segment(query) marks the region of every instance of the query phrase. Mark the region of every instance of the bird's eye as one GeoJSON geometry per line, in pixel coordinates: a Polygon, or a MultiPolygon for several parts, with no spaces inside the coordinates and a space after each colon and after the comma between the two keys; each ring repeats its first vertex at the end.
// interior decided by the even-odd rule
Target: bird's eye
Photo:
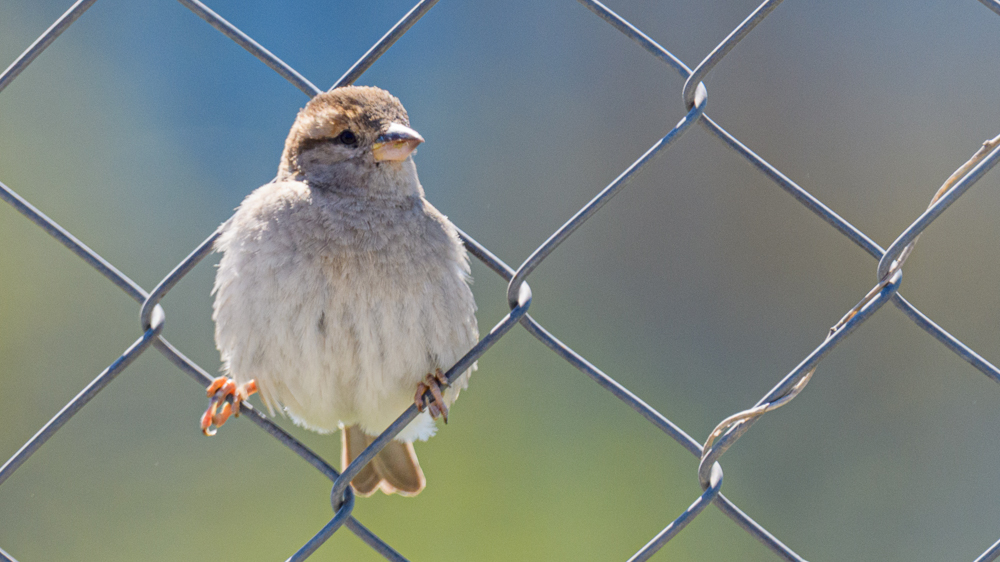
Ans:
{"type": "Polygon", "coordinates": [[[344,130],[336,139],[341,143],[347,145],[353,145],[357,144],[357,138],[355,134],[350,130],[344,130]]]}

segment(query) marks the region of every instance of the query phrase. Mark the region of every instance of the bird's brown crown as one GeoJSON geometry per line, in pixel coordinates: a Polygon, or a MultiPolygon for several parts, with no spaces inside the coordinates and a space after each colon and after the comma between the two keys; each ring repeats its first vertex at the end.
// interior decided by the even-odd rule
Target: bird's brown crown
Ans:
{"type": "Polygon", "coordinates": [[[300,111],[286,141],[285,148],[285,157],[290,156],[305,143],[326,139],[333,139],[346,130],[352,131],[357,137],[360,144],[369,145],[393,122],[409,126],[408,115],[398,99],[386,91],[376,87],[360,86],[347,86],[317,95],[300,111]]]}

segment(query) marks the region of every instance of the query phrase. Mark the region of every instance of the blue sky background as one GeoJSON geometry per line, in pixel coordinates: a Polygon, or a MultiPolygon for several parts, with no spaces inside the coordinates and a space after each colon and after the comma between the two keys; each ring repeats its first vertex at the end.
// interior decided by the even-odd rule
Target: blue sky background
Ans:
{"type": "MultiPolygon", "coordinates": [[[[700,441],[724,417],[752,405],[822,341],[828,329],[875,284],[875,261],[701,129],[693,128],[531,274],[534,318],[700,441]]],[[[148,290],[227,218],[247,193],[273,177],[288,128],[306,96],[175,1],[100,0],[0,95],[0,179],[148,290]]],[[[426,141],[415,160],[429,199],[467,232],[514,267],[683,116],[681,77],[581,6],[568,0],[441,1],[357,82],[387,88],[401,99],[426,141]]],[[[885,248],[922,212],[936,188],[986,140],[1000,134],[1000,17],[975,0],[834,2],[787,0],[707,76],[709,116],[885,248]]],[[[997,540],[1000,389],[892,308],[886,307],[831,353],[801,397],[758,423],[723,459],[725,495],[808,560],[972,560],[997,540]]],[[[489,352],[440,435],[418,448],[429,486],[417,499],[378,496],[358,501],[354,515],[411,560],[625,560],[698,496],[695,458],[518,328],[489,352]]],[[[206,402],[199,386],[153,351],[146,353],[0,487],[0,546],[19,560],[284,560],[331,517],[327,480],[247,422],[231,423],[214,440],[201,437],[195,423],[206,402]]],[[[11,208],[0,208],[0,457],[7,458],[140,335],[137,304],[11,208]]],[[[905,270],[902,294],[987,359],[998,362],[1000,183],[994,173],[984,178],[927,230],[905,270]]],[[[306,2],[211,0],[208,5],[324,89],[333,83],[412,6],[409,1],[306,2]]],[[[608,5],[693,67],[757,6],[749,1],[666,2],[609,0],[608,5]]],[[[219,367],[210,317],[214,255],[196,268],[164,300],[167,339],[212,373],[219,367]]],[[[655,556],[654,560],[771,560],[776,558],[712,507],[655,556]]],[[[0,68],[13,60],[71,4],[53,0],[8,0],[0,5],[0,68]]],[[[506,314],[505,283],[479,263],[473,265],[480,326],[484,332],[506,314]]],[[[377,556],[346,530],[337,533],[312,560],[378,560],[377,556]]],[[[339,458],[339,440],[280,423],[333,463],[339,458]]]]}

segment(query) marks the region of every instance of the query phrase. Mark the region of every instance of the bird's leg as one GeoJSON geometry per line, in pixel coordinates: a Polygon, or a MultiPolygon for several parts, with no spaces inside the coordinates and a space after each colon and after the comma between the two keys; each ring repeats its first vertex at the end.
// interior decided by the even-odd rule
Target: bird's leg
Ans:
{"type": "Polygon", "coordinates": [[[250,396],[258,391],[257,383],[253,380],[238,386],[232,379],[222,376],[214,379],[207,389],[207,395],[210,399],[210,405],[201,418],[200,425],[204,434],[210,436],[215,434],[216,430],[211,428],[213,424],[217,428],[222,426],[231,415],[238,418],[240,411],[240,404],[250,396]]]}
{"type": "Polygon", "coordinates": [[[448,412],[448,408],[444,400],[442,392],[442,385],[447,386],[448,382],[440,369],[436,369],[435,373],[427,375],[423,381],[418,385],[414,402],[418,409],[423,412],[426,407],[434,419],[440,416],[447,424],[448,412]],[[424,395],[427,391],[431,392],[433,399],[425,402],[424,395]]]}

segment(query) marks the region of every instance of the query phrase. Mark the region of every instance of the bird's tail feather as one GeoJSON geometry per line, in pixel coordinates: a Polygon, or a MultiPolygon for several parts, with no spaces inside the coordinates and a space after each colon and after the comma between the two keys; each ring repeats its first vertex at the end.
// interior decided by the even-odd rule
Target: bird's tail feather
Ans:
{"type": "MultiPolygon", "coordinates": [[[[391,440],[352,480],[351,484],[357,494],[363,496],[369,496],[378,488],[387,494],[398,493],[404,496],[412,496],[417,494],[424,488],[426,481],[418,461],[412,444],[391,440]]],[[[358,426],[347,426],[342,429],[342,465],[344,469],[360,455],[376,438],[365,433],[358,426]]]]}

